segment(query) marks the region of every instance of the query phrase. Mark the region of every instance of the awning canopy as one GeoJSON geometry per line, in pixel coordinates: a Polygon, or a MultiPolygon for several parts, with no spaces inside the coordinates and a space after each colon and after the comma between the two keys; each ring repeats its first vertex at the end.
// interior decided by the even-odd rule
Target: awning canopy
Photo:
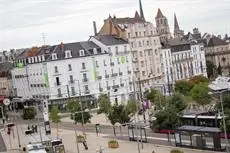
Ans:
{"type": "Polygon", "coordinates": [[[180,131],[190,132],[199,133],[220,133],[221,131],[219,128],[211,127],[194,126],[189,126],[186,125],[179,127],[175,130],[180,131]]]}

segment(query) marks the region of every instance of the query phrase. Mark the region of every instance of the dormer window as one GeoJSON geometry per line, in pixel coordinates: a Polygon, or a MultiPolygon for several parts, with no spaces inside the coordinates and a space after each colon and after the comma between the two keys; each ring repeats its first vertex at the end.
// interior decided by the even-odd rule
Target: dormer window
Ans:
{"type": "Polygon", "coordinates": [[[66,50],[65,53],[65,58],[71,58],[72,57],[71,52],[70,50],[66,50]]]}
{"type": "Polygon", "coordinates": [[[38,59],[36,55],[34,58],[35,59],[35,63],[39,62],[38,61],[38,59]]]}
{"type": "Polygon", "coordinates": [[[41,57],[43,62],[44,60],[45,62],[45,55],[43,55],[41,57]]]}
{"type": "Polygon", "coordinates": [[[52,60],[56,60],[57,59],[57,55],[58,54],[54,53],[52,55],[52,60]]]}
{"type": "Polygon", "coordinates": [[[84,56],[85,54],[84,55],[84,50],[80,50],[80,52],[79,50],[80,56],[84,56]]]}
{"type": "Polygon", "coordinates": [[[28,63],[31,63],[31,58],[28,58],[28,63]]]}
{"type": "Polygon", "coordinates": [[[97,48],[93,48],[93,54],[97,54],[97,48]]]}
{"type": "Polygon", "coordinates": [[[34,63],[34,57],[31,57],[31,63],[34,63]]]}
{"type": "Polygon", "coordinates": [[[38,56],[38,62],[41,62],[41,56],[38,56]]]}

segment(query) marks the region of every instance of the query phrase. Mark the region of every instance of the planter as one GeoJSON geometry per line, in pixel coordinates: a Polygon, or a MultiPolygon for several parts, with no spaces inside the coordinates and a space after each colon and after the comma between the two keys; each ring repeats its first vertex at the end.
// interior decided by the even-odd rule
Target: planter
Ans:
{"type": "Polygon", "coordinates": [[[110,140],[108,143],[108,147],[114,149],[119,148],[119,143],[115,140],[110,140]]]}
{"type": "Polygon", "coordinates": [[[77,137],[78,143],[83,143],[85,139],[85,137],[81,135],[78,135],[77,137]]]}
{"type": "Polygon", "coordinates": [[[178,149],[173,149],[169,152],[172,153],[182,153],[184,152],[178,149]]]}

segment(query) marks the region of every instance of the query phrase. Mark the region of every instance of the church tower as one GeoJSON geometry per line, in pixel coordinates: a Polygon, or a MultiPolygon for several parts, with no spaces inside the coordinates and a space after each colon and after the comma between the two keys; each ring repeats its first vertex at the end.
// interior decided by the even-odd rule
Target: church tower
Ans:
{"type": "Polygon", "coordinates": [[[175,13],[174,16],[174,38],[180,38],[184,36],[184,31],[182,30],[180,30],[176,15],[175,13]]]}
{"type": "Polygon", "coordinates": [[[164,44],[168,41],[167,40],[171,39],[171,35],[168,22],[167,18],[164,16],[160,9],[158,9],[157,16],[155,17],[156,25],[157,33],[159,34],[161,43],[164,44]]]}
{"type": "Polygon", "coordinates": [[[144,15],[143,8],[142,9],[142,4],[141,0],[139,0],[140,14],[140,15],[142,22],[146,22],[144,15]]]}

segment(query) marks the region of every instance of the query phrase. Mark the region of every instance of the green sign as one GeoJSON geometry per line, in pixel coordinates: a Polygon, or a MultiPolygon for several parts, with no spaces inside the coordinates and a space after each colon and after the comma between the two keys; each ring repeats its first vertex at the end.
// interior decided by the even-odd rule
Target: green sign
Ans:
{"type": "Polygon", "coordinates": [[[120,63],[122,64],[126,63],[126,57],[122,56],[121,58],[120,56],[120,63]]]}
{"type": "Polygon", "coordinates": [[[49,80],[47,68],[47,64],[43,64],[43,79],[44,83],[47,88],[49,87],[49,80]]]}
{"type": "Polygon", "coordinates": [[[17,65],[18,68],[23,68],[24,66],[25,65],[21,62],[17,63],[17,65]]]}

